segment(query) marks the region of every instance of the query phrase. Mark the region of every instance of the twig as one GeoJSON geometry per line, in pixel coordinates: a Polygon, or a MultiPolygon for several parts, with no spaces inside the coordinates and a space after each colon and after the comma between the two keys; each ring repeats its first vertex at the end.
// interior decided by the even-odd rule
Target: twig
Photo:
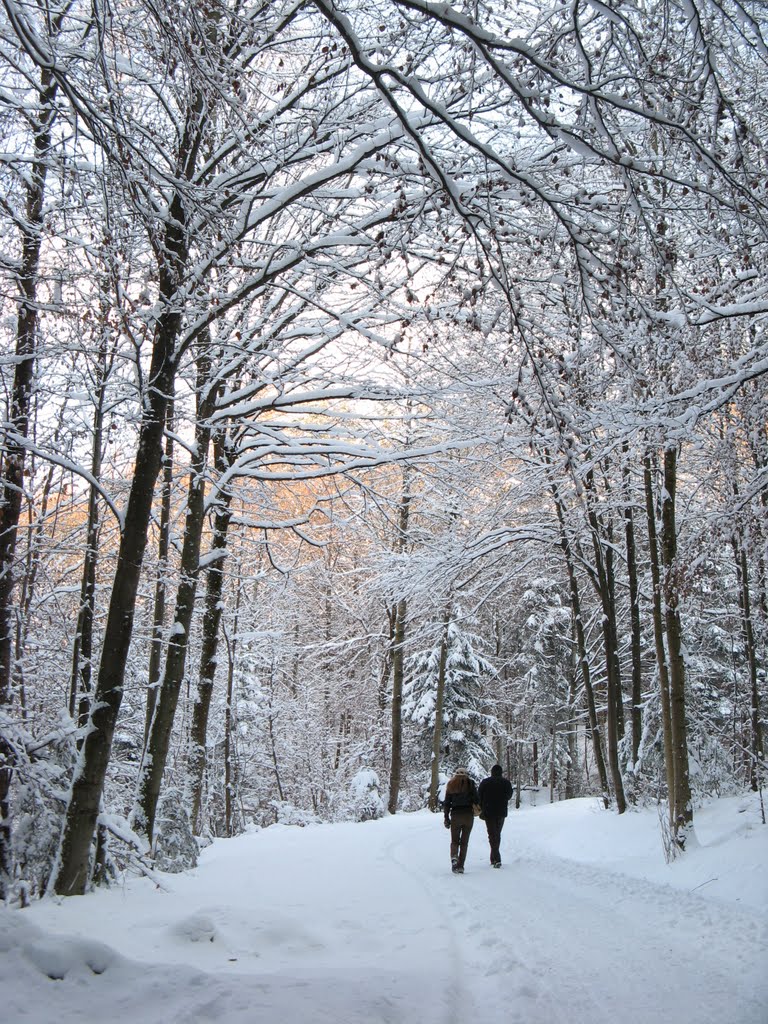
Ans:
{"type": "Polygon", "coordinates": [[[696,886],[690,890],[692,892],[714,881],[718,880],[718,876],[716,876],[696,886]]]}

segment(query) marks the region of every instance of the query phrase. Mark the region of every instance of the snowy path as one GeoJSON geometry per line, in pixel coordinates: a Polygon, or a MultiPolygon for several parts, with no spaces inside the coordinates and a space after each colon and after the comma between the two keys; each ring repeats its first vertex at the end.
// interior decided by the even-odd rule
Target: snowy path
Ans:
{"type": "Polygon", "coordinates": [[[704,850],[680,871],[651,850],[648,817],[622,823],[577,801],[568,807],[530,809],[511,816],[502,842],[503,870],[491,870],[483,823],[474,829],[464,877],[449,873],[448,838],[439,817],[424,812],[367,823],[299,828],[276,827],[213,845],[189,875],[167,876],[167,892],[142,879],[84,899],[44,902],[23,913],[3,913],[0,923],[14,941],[0,940],[0,1015],[6,1024],[103,1021],[192,1024],[216,1020],[234,1024],[438,1024],[683,1024],[768,1024],[768,965],[764,851],[768,850],[763,832],[728,848],[741,856],[747,894],[760,876],[757,909],[739,903],[734,891],[715,892],[713,869],[737,873],[738,859],[704,850]],[[639,851],[646,871],[619,875],[624,847],[639,851]],[[596,843],[613,853],[595,861],[596,843]],[[52,982],[51,964],[65,977],[52,982]]]}

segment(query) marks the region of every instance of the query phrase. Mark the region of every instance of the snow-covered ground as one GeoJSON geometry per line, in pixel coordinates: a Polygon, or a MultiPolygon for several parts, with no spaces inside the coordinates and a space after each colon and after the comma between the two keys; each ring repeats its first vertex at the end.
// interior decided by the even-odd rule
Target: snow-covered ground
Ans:
{"type": "Polygon", "coordinates": [[[761,824],[756,796],[720,800],[696,813],[698,846],[669,866],[665,863],[656,812],[644,811],[617,816],[588,799],[528,808],[510,814],[502,840],[503,870],[490,869],[485,828],[476,822],[464,876],[450,874],[447,836],[441,817],[420,811],[362,824],[277,826],[213,844],[203,854],[198,868],[184,875],[162,875],[162,889],[144,877],[82,898],[43,901],[26,910],[0,910],[0,1020],[7,1024],[223,1022],[229,1024],[554,1024],[762,1024],[768,1023],[768,827],[761,824]]]}

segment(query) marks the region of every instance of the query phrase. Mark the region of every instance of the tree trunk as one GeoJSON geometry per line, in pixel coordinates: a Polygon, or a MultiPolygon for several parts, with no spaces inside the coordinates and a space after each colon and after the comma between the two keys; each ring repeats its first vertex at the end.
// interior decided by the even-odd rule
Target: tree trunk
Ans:
{"type": "Polygon", "coordinates": [[[619,652],[618,633],[618,617],[616,603],[616,581],[614,567],[614,560],[615,542],[612,524],[608,524],[606,542],[604,550],[604,559],[609,630],[613,668],[615,710],[617,742],[624,738],[625,732],[625,726],[621,664],[619,652]]]}
{"type": "Polygon", "coordinates": [[[612,589],[612,581],[607,578],[605,595],[606,603],[602,620],[604,642],[606,650],[607,690],[607,709],[606,726],[608,759],[616,801],[617,813],[624,813],[627,807],[618,751],[620,735],[621,705],[622,698],[621,681],[618,668],[618,641],[616,629],[615,610],[612,589]]]}
{"type": "MultiPolygon", "coordinates": [[[[392,650],[392,669],[393,683],[391,717],[391,758],[388,805],[389,813],[396,814],[401,783],[402,761],[402,705],[404,674],[404,651],[406,635],[407,607],[407,599],[403,597],[395,605],[395,611],[392,650]]],[[[398,534],[395,548],[401,555],[407,548],[411,497],[409,490],[410,467],[406,465],[403,472],[402,492],[399,511],[398,534]]]]}
{"type": "MultiPolygon", "coordinates": [[[[188,221],[190,214],[187,189],[178,187],[168,204],[163,233],[155,250],[157,261],[158,310],[146,391],[143,397],[136,460],[120,542],[116,572],[111,593],[97,683],[85,739],[74,774],[56,868],[51,885],[59,895],[83,894],[88,884],[90,851],[123,692],[141,569],[147,542],[155,487],[160,469],[167,412],[173,391],[179,355],[176,351],[184,307],[178,300],[178,290],[187,267],[189,254],[188,221]]],[[[199,89],[190,95],[184,131],[179,141],[177,156],[178,178],[183,181],[192,181],[207,121],[206,104],[199,89]]]]}
{"type": "Polygon", "coordinates": [[[159,687],[164,639],[170,534],[171,504],[173,484],[173,462],[174,444],[172,430],[174,414],[174,401],[171,396],[166,413],[167,428],[162,468],[163,472],[162,480],[158,548],[158,562],[155,589],[152,638],[150,651],[144,737],[144,750],[147,743],[159,687]]]}
{"type": "Polygon", "coordinates": [[[387,705],[389,689],[389,683],[393,666],[392,656],[394,645],[394,633],[396,618],[396,606],[387,609],[388,631],[387,645],[383,655],[378,687],[378,709],[383,712],[387,705]]]}
{"type": "Polygon", "coordinates": [[[608,762],[618,814],[625,813],[626,801],[618,753],[619,729],[619,704],[621,700],[621,681],[619,671],[612,562],[604,557],[604,549],[600,522],[594,507],[594,479],[591,471],[586,475],[587,506],[596,570],[593,580],[602,606],[602,628],[607,679],[607,709],[606,726],[608,762]]]}
{"type": "Polygon", "coordinates": [[[743,545],[734,536],[732,544],[736,566],[743,639],[749,674],[750,689],[751,735],[750,788],[757,793],[759,788],[761,767],[763,759],[762,733],[759,710],[759,699],[757,658],[749,586],[748,567],[746,555],[743,545]]]}
{"type": "MultiPolygon", "coordinates": [[[[98,544],[100,525],[97,490],[92,484],[89,489],[88,512],[86,530],[86,544],[81,585],[78,615],[73,646],[70,686],[69,713],[81,729],[86,725],[90,709],[90,695],[92,688],[93,635],[95,611],[96,573],[98,558],[98,544]]],[[[100,480],[102,462],[104,423],[104,409],[107,368],[107,347],[105,331],[99,350],[96,380],[96,401],[94,411],[90,472],[94,480],[100,480]]]]}
{"type": "MultiPolygon", "coordinates": [[[[37,295],[39,262],[44,228],[44,203],[57,85],[49,71],[43,70],[40,76],[38,113],[28,112],[28,123],[32,126],[34,157],[26,175],[26,206],[23,218],[17,217],[21,232],[21,255],[17,278],[19,288],[14,377],[3,450],[0,454],[0,654],[0,708],[11,703],[13,695],[13,655],[15,635],[13,594],[15,585],[14,565],[24,483],[24,474],[35,363],[38,316],[37,295]]],[[[12,739],[0,734],[0,900],[6,897],[11,876],[10,813],[10,788],[15,760],[12,739]]]]}
{"type": "Polygon", "coordinates": [[[673,813],[675,785],[670,698],[669,671],[665,642],[660,556],[657,532],[653,480],[653,472],[654,468],[650,451],[645,453],[644,460],[644,477],[649,554],[653,592],[652,596],[653,604],[652,613],[656,659],[659,677],[660,699],[664,753],[670,821],[673,813]]]}
{"type": "Polygon", "coordinates": [[[553,489],[553,493],[560,530],[560,544],[564,554],[568,578],[574,628],[576,636],[579,664],[584,684],[594,757],[600,783],[604,806],[608,808],[610,804],[610,790],[601,737],[601,733],[592,683],[590,666],[586,643],[579,590],[570,542],[566,533],[564,511],[557,492],[553,489]]]}
{"type": "MultiPolygon", "coordinates": [[[[576,660],[578,656],[576,645],[572,646],[576,656],[572,660],[569,683],[567,713],[568,766],[565,784],[565,800],[572,799],[576,796],[575,769],[578,757],[576,712],[577,696],[577,673],[576,660]]],[[[575,623],[573,631],[575,638],[575,623]]]]}
{"type": "MultiPolygon", "coordinates": [[[[202,826],[201,809],[203,782],[206,760],[207,727],[216,669],[222,611],[222,600],[224,577],[223,567],[226,556],[228,532],[232,516],[230,491],[220,492],[216,501],[211,549],[211,560],[206,575],[207,584],[202,629],[202,641],[196,701],[193,710],[189,752],[189,783],[191,791],[191,820],[195,834],[200,834],[202,826]]],[[[217,476],[221,477],[227,465],[224,438],[218,433],[214,439],[214,458],[217,476]]]]}
{"type": "MultiPolygon", "coordinates": [[[[642,734],[642,644],[637,565],[637,551],[628,467],[626,461],[623,469],[624,481],[624,520],[630,607],[631,649],[632,680],[631,689],[632,699],[631,720],[632,764],[633,770],[637,771],[642,734]]],[[[625,460],[628,453],[625,445],[625,460]]]]}
{"type": "Polygon", "coordinates": [[[225,768],[225,820],[226,834],[230,837],[234,835],[234,805],[233,796],[235,781],[234,763],[232,747],[233,708],[234,692],[234,676],[241,595],[242,586],[238,584],[235,608],[232,641],[227,643],[228,660],[227,691],[225,713],[225,748],[224,752],[225,768]]]}
{"type": "Polygon", "coordinates": [[[402,758],[402,705],[404,674],[404,648],[406,633],[407,599],[401,599],[396,606],[395,628],[392,654],[393,672],[393,685],[391,715],[391,763],[388,807],[389,813],[394,814],[397,810],[401,780],[402,758]]]}
{"type": "Polygon", "coordinates": [[[143,409],[138,448],[105,630],[102,656],[85,740],[76,766],[53,886],[58,895],[84,894],[89,880],[89,857],[118,713],[123,694],[125,671],[130,644],[141,566],[147,541],[154,487],[159,472],[166,410],[175,371],[173,349],[178,330],[178,312],[163,314],[156,336],[150,373],[150,386],[143,409]]]}
{"type": "Polygon", "coordinates": [[[198,418],[190,470],[185,526],[174,618],[167,649],[165,671],[157,700],[139,780],[133,825],[152,843],[154,838],[156,813],[187,656],[200,564],[200,551],[205,518],[205,492],[211,428],[207,419],[215,404],[216,388],[208,392],[211,368],[209,351],[203,351],[198,360],[198,418]]]}
{"type": "Polygon", "coordinates": [[[521,806],[522,770],[522,745],[520,741],[516,741],[516,774],[515,797],[515,808],[519,810],[521,806]]]}
{"type": "Polygon", "coordinates": [[[450,607],[445,614],[442,631],[435,711],[435,722],[433,739],[430,790],[428,806],[431,811],[436,811],[438,807],[440,751],[442,744],[442,724],[444,703],[448,646],[448,634],[451,616],[450,607]]]}
{"type": "Polygon", "coordinates": [[[672,734],[672,750],[674,766],[673,822],[675,841],[683,849],[693,821],[693,811],[690,788],[685,697],[685,665],[682,650],[682,633],[679,612],[679,584],[677,560],[677,544],[675,511],[678,455],[676,446],[670,445],[664,450],[664,483],[662,503],[662,556],[665,573],[664,583],[665,619],[669,656],[670,703],[672,734]]]}
{"type": "Polygon", "coordinates": [[[552,727],[552,740],[550,754],[551,758],[550,765],[550,782],[549,786],[550,794],[550,803],[554,803],[554,795],[556,780],[556,751],[557,729],[557,715],[555,715],[552,727]]]}
{"type": "Polygon", "coordinates": [[[21,257],[17,279],[19,288],[14,377],[10,403],[8,428],[5,434],[0,466],[2,489],[0,496],[0,705],[10,703],[11,697],[14,631],[13,627],[14,609],[12,597],[15,583],[13,567],[24,486],[24,474],[36,353],[38,314],[37,295],[39,262],[44,231],[44,200],[53,122],[55,117],[53,105],[58,88],[49,71],[42,71],[39,92],[40,108],[37,116],[30,115],[33,132],[34,157],[26,179],[26,206],[24,220],[16,220],[21,226],[21,257]]]}
{"type": "Polygon", "coordinates": [[[270,711],[268,722],[268,732],[270,743],[270,752],[278,795],[281,801],[285,801],[285,795],[283,790],[277,754],[277,750],[274,729],[274,717],[270,711]]]}

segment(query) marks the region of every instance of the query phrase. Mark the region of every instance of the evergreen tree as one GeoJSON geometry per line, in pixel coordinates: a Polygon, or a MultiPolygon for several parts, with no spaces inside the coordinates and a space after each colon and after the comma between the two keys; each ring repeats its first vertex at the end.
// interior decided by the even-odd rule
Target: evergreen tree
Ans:
{"type": "MultiPolygon", "coordinates": [[[[489,736],[497,726],[496,717],[483,711],[484,680],[495,674],[494,667],[479,651],[482,641],[476,634],[464,631],[456,619],[450,619],[444,634],[446,647],[441,722],[441,769],[450,773],[461,767],[466,769],[475,779],[484,776],[495,757],[489,736]]],[[[427,767],[431,755],[435,729],[443,642],[441,641],[413,655],[409,660],[403,698],[403,718],[412,725],[411,733],[419,764],[427,767]]]]}

